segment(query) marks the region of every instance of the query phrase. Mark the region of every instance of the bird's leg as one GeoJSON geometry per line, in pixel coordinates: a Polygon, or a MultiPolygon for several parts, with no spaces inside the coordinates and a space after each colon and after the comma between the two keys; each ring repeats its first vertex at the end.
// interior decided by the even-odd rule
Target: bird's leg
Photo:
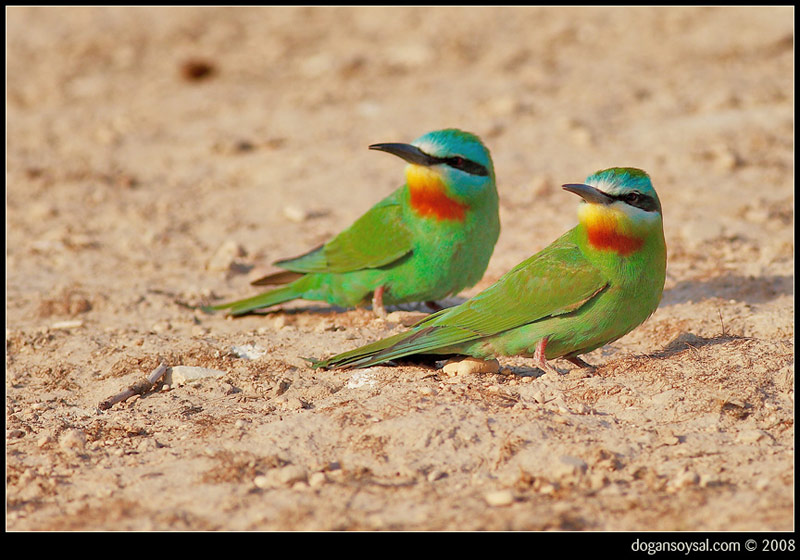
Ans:
{"type": "Polygon", "coordinates": [[[595,371],[596,367],[586,362],[577,356],[571,357],[565,357],[565,359],[577,366],[581,368],[585,368],[591,371],[595,371]]]}
{"type": "Polygon", "coordinates": [[[425,303],[428,308],[435,312],[439,311],[443,309],[443,306],[442,306],[435,301],[426,301],[425,303]]]}
{"type": "Polygon", "coordinates": [[[534,360],[536,364],[543,372],[559,375],[559,372],[547,362],[545,355],[545,348],[549,338],[546,336],[541,339],[537,345],[534,355],[534,360]]]}
{"type": "Polygon", "coordinates": [[[383,304],[383,296],[385,291],[385,287],[386,286],[382,285],[375,288],[373,296],[373,301],[372,303],[373,311],[378,318],[385,319],[387,314],[383,304]]]}

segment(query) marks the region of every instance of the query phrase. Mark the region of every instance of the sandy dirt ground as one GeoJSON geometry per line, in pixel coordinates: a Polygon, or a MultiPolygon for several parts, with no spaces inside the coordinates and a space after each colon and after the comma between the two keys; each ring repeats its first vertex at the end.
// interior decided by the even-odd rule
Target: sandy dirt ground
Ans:
{"type": "Polygon", "coordinates": [[[794,526],[794,13],[791,7],[745,8],[12,8],[7,9],[6,502],[8,530],[387,530],[736,531],[791,530],[794,526]],[[599,368],[594,376],[555,360],[561,375],[543,374],[526,358],[503,358],[499,374],[446,375],[434,364],[389,366],[346,372],[310,370],[303,356],[325,357],[401,330],[425,309],[408,306],[379,321],[368,309],[337,309],[315,302],[293,302],[275,311],[234,320],[181,306],[255,294],[248,281],[278,258],[301,254],[336,233],[402,183],[403,162],[366,148],[375,142],[408,142],[426,132],[449,126],[480,134],[493,152],[501,203],[502,233],[483,281],[459,297],[472,296],[576,223],[577,198],[559,187],[608,166],[637,166],[650,172],[663,203],[669,260],[664,299],[655,314],[633,333],[584,357],[599,368]],[[160,363],[216,369],[220,376],[170,384],[102,411],[97,404],[149,373],[160,363]]]}

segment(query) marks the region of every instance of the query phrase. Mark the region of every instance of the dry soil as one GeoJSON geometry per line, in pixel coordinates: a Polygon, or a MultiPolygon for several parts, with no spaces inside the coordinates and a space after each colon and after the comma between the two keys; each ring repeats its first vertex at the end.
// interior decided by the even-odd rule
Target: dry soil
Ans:
{"type": "Polygon", "coordinates": [[[562,8],[227,8],[7,8],[6,387],[7,528],[14,531],[49,530],[791,530],[794,526],[794,10],[790,7],[562,8]],[[408,142],[430,130],[457,126],[481,135],[493,152],[501,200],[502,233],[483,281],[460,296],[472,296],[575,224],[577,200],[559,187],[610,166],[638,166],[650,172],[663,203],[670,264],[662,304],[651,319],[624,338],[585,357],[599,368],[593,377],[556,360],[561,375],[543,374],[526,358],[502,359],[500,373],[449,376],[435,366],[406,365],[345,372],[311,370],[302,357],[329,355],[401,330],[424,308],[395,309],[385,323],[366,311],[298,301],[275,311],[234,320],[181,306],[256,293],[247,281],[277,259],[302,253],[336,233],[402,183],[402,161],[366,149],[374,142],[408,142]],[[163,363],[172,366],[200,366],[223,374],[165,387],[101,411],[97,405],[163,363]]]}

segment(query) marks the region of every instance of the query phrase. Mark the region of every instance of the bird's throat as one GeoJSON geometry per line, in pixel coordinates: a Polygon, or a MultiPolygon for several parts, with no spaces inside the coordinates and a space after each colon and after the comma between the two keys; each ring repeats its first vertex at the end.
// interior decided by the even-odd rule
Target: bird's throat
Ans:
{"type": "Polygon", "coordinates": [[[611,251],[621,256],[627,256],[639,250],[644,243],[644,239],[633,232],[628,217],[622,213],[607,206],[594,204],[584,204],[579,212],[579,219],[585,227],[589,244],[594,249],[604,251],[611,251]]]}
{"type": "Polygon", "coordinates": [[[432,218],[438,221],[448,220],[455,221],[463,221],[469,206],[448,196],[446,188],[440,176],[426,167],[415,165],[409,165],[406,172],[407,183],[409,191],[411,208],[421,217],[432,218]]]}

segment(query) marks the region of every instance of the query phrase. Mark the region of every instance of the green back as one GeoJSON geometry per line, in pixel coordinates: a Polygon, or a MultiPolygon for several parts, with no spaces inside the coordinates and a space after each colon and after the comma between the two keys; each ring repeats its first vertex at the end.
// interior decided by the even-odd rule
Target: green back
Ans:
{"type": "Polygon", "coordinates": [[[401,203],[398,199],[399,191],[396,191],[370,209],[350,226],[324,245],[296,258],[278,261],[276,265],[291,271],[305,273],[341,273],[382,267],[402,258],[412,250],[412,234],[403,223],[401,203]]]}

